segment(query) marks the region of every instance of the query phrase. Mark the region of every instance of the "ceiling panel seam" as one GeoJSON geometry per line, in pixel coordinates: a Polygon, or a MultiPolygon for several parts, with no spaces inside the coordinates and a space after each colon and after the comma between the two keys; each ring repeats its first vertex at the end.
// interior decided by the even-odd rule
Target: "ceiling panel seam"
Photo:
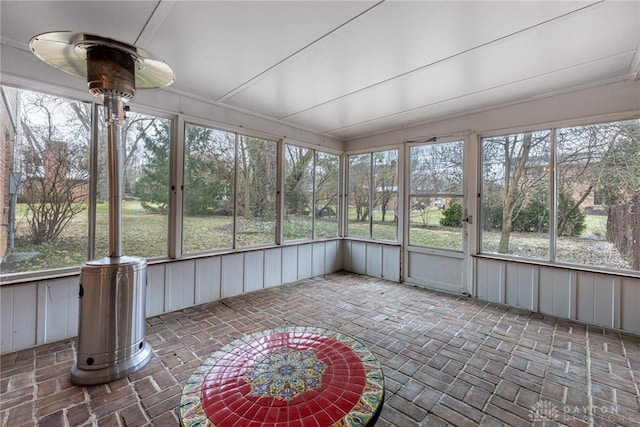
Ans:
{"type": "Polygon", "coordinates": [[[301,48],[279,61],[278,61],[269,67],[215,100],[218,102],[224,102],[228,99],[236,95],[249,87],[260,78],[280,65],[287,62],[291,59],[332,34],[348,25],[362,16],[366,14],[384,2],[386,0],[381,0],[370,7],[354,16],[338,26],[327,32],[301,48]]]}
{"type": "Polygon", "coordinates": [[[171,11],[176,3],[176,0],[159,0],[156,6],[143,27],[143,28],[134,43],[136,45],[145,45],[149,42],[171,11]]]}
{"type": "MultiPolygon", "coordinates": [[[[162,89],[162,91],[178,96],[180,105],[177,114],[184,114],[182,104],[183,98],[199,102],[204,104],[213,106],[229,112],[235,112],[256,119],[265,121],[315,135],[325,138],[329,138],[339,142],[343,142],[343,140],[332,135],[327,134],[314,129],[277,119],[277,118],[228,104],[220,103],[203,96],[198,95],[192,92],[183,91],[172,86],[162,89]]],[[[259,129],[252,129],[241,123],[236,121],[228,122],[217,120],[209,120],[213,123],[217,123],[220,126],[226,125],[257,131],[259,129]]],[[[203,117],[195,116],[191,113],[186,115],[194,118],[203,119],[203,117]]],[[[287,137],[286,135],[272,134],[278,137],[287,137]]]]}
{"type": "MultiPolygon", "coordinates": [[[[363,121],[334,129],[322,131],[326,134],[332,135],[336,132],[339,132],[378,121],[392,118],[397,116],[401,116],[407,113],[453,101],[463,99],[466,97],[478,95],[486,92],[537,79],[580,67],[598,62],[603,59],[622,57],[631,53],[633,51],[629,51],[596,60],[576,65],[568,68],[540,74],[509,82],[472,92],[431,103],[376,117],[376,118],[363,121]]],[[[603,81],[592,82],[587,84],[582,84],[557,91],[552,91],[535,95],[527,99],[532,99],[550,96],[559,92],[564,93],[571,92],[584,87],[596,86],[616,81],[629,79],[629,75],[625,75],[607,79],[603,81]]],[[[472,111],[477,112],[495,108],[494,106],[490,106],[472,111]]],[[[508,105],[514,102],[522,102],[522,98],[521,100],[509,101],[504,105],[508,105]]]]}
{"type": "Polygon", "coordinates": [[[496,43],[526,32],[530,31],[539,27],[564,18],[589,8],[604,1],[605,0],[601,0],[595,3],[592,3],[574,10],[543,21],[508,34],[472,47],[438,60],[383,80],[323,102],[317,104],[278,118],[281,120],[286,120],[300,114],[354,95],[378,86],[384,85],[397,79],[442,63],[471,52],[496,43]]]}

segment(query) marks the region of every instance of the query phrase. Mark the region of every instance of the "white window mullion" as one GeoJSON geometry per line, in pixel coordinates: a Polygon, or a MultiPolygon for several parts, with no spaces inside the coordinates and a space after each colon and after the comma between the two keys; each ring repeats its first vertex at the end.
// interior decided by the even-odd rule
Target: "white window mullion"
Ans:
{"type": "Polygon", "coordinates": [[[184,170],[185,125],[184,118],[180,115],[172,124],[172,137],[170,153],[170,159],[169,206],[168,254],[170,258],[179,258],[182,254],[183,208],[184,170]]]}
{"type": "Polygon", "coordinates": [[[311,210],[312,216],[312,233],[311,235],[312,239],[316,239],[316,205],[317,201],[316,200],[316,178],[317,156],[317,151],[313,149],[312,173],[312,206],[311,210]]]}
{"type": "Polygon", "coordinates": [[[369,227],[369,239],[373,239],[373,218],[374,188],[375,184],[374,169],[375,171],[374,164],[374,155],[373,151],[370,155],[370,173],[369,204],[369,219],[368,223],[369,227]]]}
{"type": "Polygon", "coordinates": [[[557,147],[556,128],[552,128],[550,138],[550,157],[549,162],[551,169],[549,172],[549,251],[549,257],[550,261],[555,262],[556,258],[557,230],[558,223],[557,222],[558,215],[557,214],[557,195],[557,172],[557,154],[556,156],[557,147]]]}
{"type": "Polygon", "coordinates": [[[340,182],[339,186],[340,190],[339,201],[340,199],[339,208],[340,209],[339,216],[339,237],[343,238],[347,236],[347,232],[348,228],[347,224],[348,218],[349,192],[348,185],[348,165],[349,167],[348,157],[345,153],[340,156],[340,182]]]}
{"type": "Polygon", "coordinates": [[[234,208],[233,212],[232,233],[233,236],[232,241],[232,249],[236,249],[237,232],[238,212],[238,179],[239,175],[238,171],[239,143],[240,137],[238,133],[235,133],[234,156],[234,173],[233,192],[234,208]]]}
{"type": "Polygon", "coordinates": [[[286,145],[284,140],[278,141],[277,160],[277,186],[276,201],[277,205],[276,210],[276,228],[275,245],[281,245],[284,241],[284,223],[286,211],[285,210],[285,167],[286,169],[285,153],[286,145]]]}

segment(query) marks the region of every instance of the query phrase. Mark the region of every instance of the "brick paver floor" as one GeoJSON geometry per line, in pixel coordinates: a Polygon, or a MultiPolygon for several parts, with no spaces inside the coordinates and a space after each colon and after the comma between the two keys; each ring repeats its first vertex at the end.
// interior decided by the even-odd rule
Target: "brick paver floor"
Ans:
{"type": "Polygon", "coordinates": [[[453,426],[498,425],[640,426],[640,337],[547,316],[461,296],[451,295],[348,273],[336,273],[221,300],[147,319],[147,337],[155,353],[150,363],[136,374],[109,384],[85,388],[72,385],[68,380],[75,353],[74,340],[67,340],[1,356],[0,424],[7,427],[36,425],[45,426],[175,426],[182,388],[192,373],[209,354],[242,335],[284,325],[328,327],[353,336],[369,347],[381,363],[385,374],[386,401],[377,426],[453,426]]]}

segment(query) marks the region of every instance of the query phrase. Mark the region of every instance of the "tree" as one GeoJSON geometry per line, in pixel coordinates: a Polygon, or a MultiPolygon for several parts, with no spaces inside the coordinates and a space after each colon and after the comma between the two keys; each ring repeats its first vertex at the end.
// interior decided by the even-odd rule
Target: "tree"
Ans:
{"type": "Polygon", "coordinates": [[[239,182],[237,199],[239,214],[247,220],[257,218],[267,221],[274,221],[276,212],[275,205],[277,170],[277,144],[272,141],[240,135],[239,140],[237,165],[239,182]]]}
{"type": "Polygon", "coordinates": [[[599,172],[598,179],[595,183],[601,201],[608,206],[620,203],[625,203],[633,198],[634,193],[640,186],[640,120],[632,120],[634,121],[618,122],[608,125],[606,135],[607,149],[603,156],[599,172]]]}
{"type": "Polygon", "coordinates": [[[315,175],[315,213],[316,217],[337,216],[338,207],[340,159],[339,155],[321,152],[316,152],[315,175]]]}
{"type": "Polygon", "coordinates": [[[557,235],[575,235],[579,218],[584,216],[581,211],[581,206],[593,192],[598,182],[602,180],[604,170],[602,159],[609,147],[607,124],[594,125],[561,129],[556,132],[557,146],[557,186],[558,190],[557,211],[557,235]]]}
{"type": "Polygon", "coordinates": [[[440,224],[444,226],[454,227],[458,227],[462,226],[463,210],[462,206],[456,199],[449,204],[449,206],[447,209],[443,210],[441,219],[440,220],[440,224]]]}
{"type": "Polygon", "coordinates": [[[304,215],[311,211],[312,197],[312,171],[314,150],[287,144],[286,149],[286,160],[285,193],[286,213],[293,215],[304,215]]]}
{"type": "MultiPolygon", "coordinates": [[[[541,194],[540,197],[535,197],[525,202],[524,206],[519,210],[518,215],[512,220],[513,231],[533,233],[548,233],[550,229],[549,216],[549,201],[546,194],[541,194]]],[[[558,225],[557,232],[557,236],[569,235],[574,236],[580,235],[585,230],[585,215],[578,209],[573,209],[576,205],[573,199],[568,195],[560,193],[557,211],[559,218],[563,218],[563,226],[558,225]]]]}
{"type": "Polygon", "coordinates": [[[581,206],[591,195],[593,204],[603,205],[607,208],[618,203],[624,203],[632,197],[634,190],[640,186],[640,121],[635,120],[621,122],[603,123],[578,127],[561,129],[557,132],[558,160],[558,197],[557,204],[558,226],[557,231],[558,235],[575,235],[580,228],[580,221],[584,222],[581,206]]]}
{"type": "Polygon", "coordinates": [[[498,248],[498,253],[508,253],[509,245],[509,239],[511,234],[514,212],[520,189],[519,186],[530,154],[533,139],[530,133],[524,135],[519,145],[517,140],[518,136],[514,136],[513,145],[508,136],[506,142],[503,147],[505,151],[505,194],[503,200],[503,217],[501,231],[501,236],[498,248]]]}
{"type": "MultiPolygon", "coordinates": [[[[558,216],[561,221],[558,222],[557,232],[557,236],[562,236],[566,235],[573,236],[578,236],[586,229],[585,218],[586,216],[578,208],[582,202],[580,200],[576,202],[569,196],[563,193],[560,193],[558,203],[558,216]]],[[[587,190],[588,193],[591,190],[587,190]]]]}
{"type": "Polygon", "coordinates": [[[397,184],[397,150],[391,150],[393,151],[377,152],[373,154],[375,167],[374,176],[374,207],[380,207],[381,211],[381,222],[385,221],[387,211],[391,200],[397,197],[397,193],[398,189],[397,184]]]}
{"type": "Polygon", "coordinates": [[[410,191],[412,195],[432,198],[436,197],[441,198],[443,194],[463,194],[463,143],[457,140],[456,142],[436,143],[412,147],[411,152],[411,182],[410,191]]]}
{"type": "Polygon", "coordinates": [[[371,179],[370,180],[371,158],[370,154],[362,154],[360,155],[354,155],[349,157],[349,204],[354,206],[356,210],[356,221],[367,222],[369,215],[369,203],[371,179]]]}
{"type": "Polygon", "coordinates": [[[196,125],[186,125],[185,130],[185,143],[183,209],[185,215],[232,215],[234,211],[233,200],[233,185],[235,174],[235,151],[236,137],[235,133],[220,131],[196,125]]]}
{"type": "Polygon", "coordinates": [[[145,162],[142,166],[140,176],[135,182],[133,186],[133,194],[140,199],[141,205],[144,209],[150,212],[165,214],[168,212],[168,191],[169,175],[171,122],[168,120],[153,120],[141,135],[141,140],[144,141],[144,154],[145,162]]]}
{"type": "MultiPolygon", "coordinates": [[[[168,121],[145,115],[134,113],[127,113],[127,117],[122,127],[122,144],[124,149],[122,174],[121,178],[123,182],[123,189],[125,193],[132,192],[135,185],[141,175],[148,158],[140,153],[145,151],[149,140],[158,136],[170,139],[170,129],[168,121]],[[167,129],[164,130],[162,135],[156,135],[156,131],[160,130],[158,124],[160,122],[165,122],[167,129]]],[[[166,189],[168,178],[163,185],[166,189]]]]}
{"type": "Polygon", "coordinates": [[[32,243],[39,244],[57,239],[73,218],[85,209],[88,193],[88,127],[75,112],[82,111],[87,118],[90,105],[26,91],[21,94],[22,114],[19,121],[22,132],[22,142],[19,148],[22,161],[22,171],[25,176],[23,191],[27,207],[26,220],[28,227],[28,236],[32,243]]]}
{"type": "Polygon", "coordinates": [[[508,253],[510,236],[514,228],[512,224],[530,196],[546,192],[543,186],[548,185],[549,175],[550,155],[549,132],[537,132],[503,136],[485,139],[483,144],[484,188],[484,210],[491,209],[488,205],[488,201],[493,201],[499,205],[502,211],[501,236],[497,251],[501,253],[508,253]]]}

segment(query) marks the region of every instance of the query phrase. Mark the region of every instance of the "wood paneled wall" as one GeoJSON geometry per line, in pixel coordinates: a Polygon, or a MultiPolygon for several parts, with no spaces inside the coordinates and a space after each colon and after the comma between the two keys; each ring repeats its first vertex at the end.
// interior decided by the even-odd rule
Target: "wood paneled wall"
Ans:
{"type": "MultiPolygon", "coordinates": [[[[342,240],[328,240],[317,242],[248,251],[175,261],[152,263],[147,267],[146,313],[147,317],[177,310],[215,300],[332,272],[342,270],[342,240]]],[[[67,277],[4,286],[0,286],[0,318],[1,338],[0,353],[6,353],[75,336],[77,336],[79,304],[79,274],[67,277]]]]}
{"type": "Polygon", "coordinates": [[[477,297],[481,299],[491,301],[589,324],[640,334],[640,279],[636,278],[558,267],[491,259],[476,258],[477,286],[477,297]]]}
{"type": "MultiPolygon", "coordinates": [[[[345,239],[306,243],[294,245],[150,264],[147,269],[146,316],[152,316],[235,295],[344,269],[348,271],[398,282],[401,280],[401,249],[399,245],[345,239]]],[[[640,279],[609,274],[503,260],[475,258],[476,281],[475,296],[482,299],[594,325],[640,334],[640,279]]],[[[0,287],[0,303],[1,353],[6,353],[75,336],[77,332],[79,303],[78,296],[79,275],[4,286],[0,287]]]]}

